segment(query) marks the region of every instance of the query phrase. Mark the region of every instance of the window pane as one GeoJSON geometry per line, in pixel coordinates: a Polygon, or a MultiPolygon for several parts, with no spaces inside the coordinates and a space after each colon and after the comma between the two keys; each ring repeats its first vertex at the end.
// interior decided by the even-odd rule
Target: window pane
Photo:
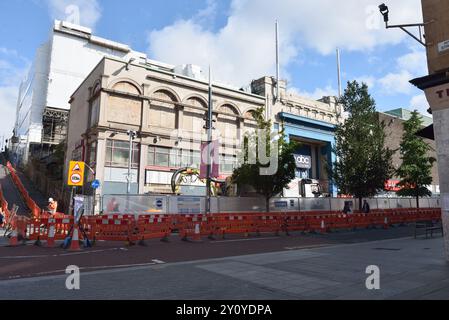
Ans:
{"type": "Polygon", "coordinates": [[[149,147],[148,150],[149,150],[148,154],[147,165],[151,165],[150,166],[154,165],[154,149],[153,147],[149,147]]]}
{"type": "Polygon", "coordinates": [[[169,166],[169,155],[167,154],[156,153],[155,164],[158,166],[169,166]]]}
{"type": "Polygon", "coordinates": [[[113,156],[113,164],[123,165],[127,165],[128,163],[128,161],[129,151],[122,149],[114,149],[113,156]]]}
{"type": "Polygon", "coordinates": [[[156,152],[159,153],[164,153],[168,154],[169,153],[169,149],[167,148],[162,148],[158,147],[157,149],[156,147],[156,152]]]}
{"type": "Polygon", "coordinates": [[[180,166],[180,159],[179,155],[181,150],[177,149],[171,149],[170,152],[170,166],[172,167],[176,167],[180,166]]]}
{"type": "Polygon", "coordinates": [[[127,149],[129,149],[129,142],[118,141],[114,141],[114,148],[127,149]]]}

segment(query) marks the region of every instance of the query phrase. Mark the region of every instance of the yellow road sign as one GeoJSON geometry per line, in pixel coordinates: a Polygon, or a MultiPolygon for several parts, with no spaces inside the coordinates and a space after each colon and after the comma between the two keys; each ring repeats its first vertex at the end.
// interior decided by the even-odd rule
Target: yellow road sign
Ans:
{"type": "Polygon", "coordinates": [[[71,186],[83,186],[84,182],[84,177],[85,163],[80,161],[70,161],[70,163],[68,175],[68,185],[71,186]]]}

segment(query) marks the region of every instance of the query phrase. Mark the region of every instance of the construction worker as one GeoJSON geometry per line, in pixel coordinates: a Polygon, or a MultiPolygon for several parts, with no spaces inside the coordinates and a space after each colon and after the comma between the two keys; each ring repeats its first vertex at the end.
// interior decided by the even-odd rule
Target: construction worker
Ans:
{"type": "Polygon", "coordinates": [[[0,208],[0,227],[3,227],[4,221],[4,217],[5,219],[2,208],[0,208]]]}
{"type": "Polygon", "coordinates": [[[49,201],[48,209],[49,213],[53,215],[56,214],[57,210],[57,200],[56,202],[53,198],[49,198],[48,203],[49,201]]]}

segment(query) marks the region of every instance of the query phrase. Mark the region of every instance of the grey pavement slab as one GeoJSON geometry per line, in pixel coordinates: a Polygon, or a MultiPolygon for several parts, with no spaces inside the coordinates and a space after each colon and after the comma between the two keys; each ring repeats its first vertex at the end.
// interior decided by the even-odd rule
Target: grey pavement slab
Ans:
{"type": "Polygon", "coordinates": [[[70,291],[65,288],[65,276],[0,281],[0,299],[130,299],[210,299],[214,300],[227,299],[252,299],[256,300],[287,299],[346,299],[369,300],[394,299],[449,299],[449,265],[443,258],[443,242],[441,238],[423,241],[407,238],[366,243],[338,245],[304,250],[293,250],[271,253],[197,261],[115,270],[106,270],[81,274],[81,291],[70,291]],[[377,265],[380,269],[380,290],[368,290],[365,286],[367,265],[377,265]],[[396,248],[400,251],[378,250],[378,248],[396,248]],[[32,288],[39,287],[39,295],[37,298],[32,288]]]}

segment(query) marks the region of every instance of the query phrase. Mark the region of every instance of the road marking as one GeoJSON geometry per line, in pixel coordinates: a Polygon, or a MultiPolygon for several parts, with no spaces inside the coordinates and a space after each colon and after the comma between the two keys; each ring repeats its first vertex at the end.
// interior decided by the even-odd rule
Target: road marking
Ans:
{"type": "Polygon", "coordinates": [[[0,259],[18,259],[37,258],[57,257],[69,256],[87,254],[103,252],[120,250],[120,248],[112,248],[108,249],[97,250],[78,252],[67,253],[48,255],[42,255],[22,256],[10,256],[0,257],[0,259]]]}
{"type": "Polygon", "coordinates": [[[157,264],[163,264],[166,262],[156,259],[154,259],[151,261],[157,264]]]}
{"type": "MultiPolygon", "coordinates": [[[[106,273],[110,270],[125,268],[145,267],[154,266],[160,264],[164,264],[166,263],[160,260],[155,259],[148,263],[133,264],[117,265],[104,266],[100,266],[80,267],[79,269],[80,271],[93,270],[94,273],[98,271],[98,273],[102,273],[106,272],[106,273]],[[107,270],[101,270],[105,268],[107,270]]],[[[55,275],[53,276],[61,276],[60,273],[65,275],[66,269],[61,270],[56,270],[40,272],[32,274],[16,275],[7,277],[7,280],[0,280],[0,285],[3,281],[12,280],[29,280],[33,279],[38,280],[45,280],[38,277],[55,275]]],[[[83,275],[88,275],[87,273],[83,275]]]]}
{"type": "Polygon", "coordinates": [[[286,250],[294,250],[311,249],[316,248],[327,247],[333,244],[325,243],[327,244],[321,244],[305,246],[286,247],[283,248],[286,250]]]}
{"type": "Polygon", "coordinates": [[[267,240],[275,239],[279,239],[279,237],[268,237],[264,238],[259,238],[241,239],[224,240],[216,241],[210,241],[210,243],[220,243],[233,242],[250,241],[267,240]]]}

